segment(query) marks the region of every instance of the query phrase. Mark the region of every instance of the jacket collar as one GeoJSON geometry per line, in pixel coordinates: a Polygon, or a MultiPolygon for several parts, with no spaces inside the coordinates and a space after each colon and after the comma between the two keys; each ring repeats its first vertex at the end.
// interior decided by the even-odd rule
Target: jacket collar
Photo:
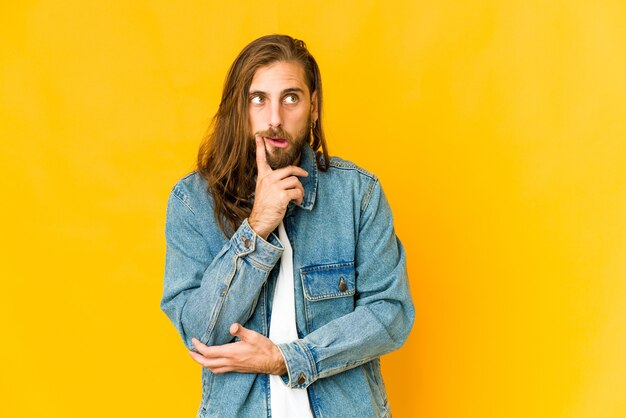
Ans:
{"type": "Polygon", "coordinates": [[[309,173],[307,177],[299,177],[304,189],[304,196],[303,201],[300,207],[307,210],[312,210],[315,201],[318,182],[318,170],[315,153],[307,142],[305,143],[302,150],[300,160],[300,167],[309,173]]]}

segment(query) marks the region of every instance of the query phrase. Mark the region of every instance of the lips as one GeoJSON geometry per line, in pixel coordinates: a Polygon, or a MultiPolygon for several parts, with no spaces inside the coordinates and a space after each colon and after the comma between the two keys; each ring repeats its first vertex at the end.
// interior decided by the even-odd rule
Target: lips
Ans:
{"type": "Polygon", "coordinates": [[[278,137],[264,137],[264,140],[269,143],[273,146],[279,148],[286,148],[289,144],[288,140],[278,137]]]}

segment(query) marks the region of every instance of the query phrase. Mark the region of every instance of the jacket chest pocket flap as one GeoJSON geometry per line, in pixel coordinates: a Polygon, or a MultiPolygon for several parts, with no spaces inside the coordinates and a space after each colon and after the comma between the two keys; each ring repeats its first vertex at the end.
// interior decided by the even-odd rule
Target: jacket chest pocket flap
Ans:
{"type": "Polygon", "coordinates": [[[332,320],[342,316],[354,310],[355,278],[354,262],[337,263],[311,266],[300,269],[305,301],[309,333],[332,320]]]}

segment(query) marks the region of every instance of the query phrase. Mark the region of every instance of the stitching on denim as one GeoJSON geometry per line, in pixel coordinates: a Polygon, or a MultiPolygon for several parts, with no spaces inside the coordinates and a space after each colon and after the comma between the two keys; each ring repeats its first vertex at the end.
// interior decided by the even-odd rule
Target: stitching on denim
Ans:
{"type": "Polygon", "coordinates": [[[376,357],[371,357],[346,363],[346,364],[327,369],[319,374],[319,378],[323,378],[338,373],[338,372],[348,370],[352,368],[357,367],[366,363],[378,357],[379,356],[374,356],[376,357]]]}
{"type": "Polygon", "coordinates": [[[296,340],[296,341],[304,352],[306,357],[309,369],[311,373],[311,383],[318,379],[319,374],[317,369],[313,355],[308,347],[304,341],[300,340],[296,340]]]}
{"type": "Polygon", "coordinates": [[[375,186],[379,184],[377,177],[370,185],[362,202],[361,207],[361,213],[363,213],[367,208],[371,200],[372,193],[375,186]]]}
{"type": "MultiPolygon", "coordinates": [[[[304,208],[309,208],[313,203],[315,199],[317,190],[318,182],[317,178],[318,176],[318,172],[316,162],[313,163],[314,170],[312,170],[313,174],[311,177],[310,182],[312,184],[312,188],[310,193],[307,197],[307,201],[300,205],[304,208]]],[[[315,161],[315,157],[313,157],[314,159],[315,161]]]]}
{"type": "MultiPolygon", "coordinates": [[[[262,270],[268,273],[273,269],[273,266],[269,266],[259,261],[255,260],[255,258],[254,257],[249,255],[250,253],[243,254],[245,255],[248,254],[248,256],[244,258],[249,261],[252,266],[262,270]]],[[[243,257],[239,257],[242,258],[243,260],[243,257]]]]}
{"type": "Polygon", "coordinates": [[[339,160],[334,157],[330,159],[329,168],[334,168],[346,171],[356,171],[363,175],[368,177],[373,180],[377,179],[376,175],[367,170],[364,169],[351,162],[343,160],[339,160]]]}
{"type": "MultiPolygon", "coordinates": [[[[203,341],[208,341],[208,338],[214,328],[222,308],[224,302],[227,297],[220,297],[215,307],[211,313],[209,324],[207,328],[203,337],[203,341]]],[[[233,258],[233,263],[234,265],[232,271],[227,280],[226,286],[228,290],[232,281],[237,272],[237,261],[238,257],[235,255],[233,258]]]]}
{"type": "Polygon", "coordinates": [[[354,287],[343,292],[328,292],[316,295],[311,295],[305,279],[307,275],[323,272],[337,270],[342,271],[347,271],[354,282],[355,280],[354,262],[345,262],[320,265],[305,267],[300,269],[300,273],[305,299],[311,302],[333,299],[352,296],[356,293],[354,287]]]}
{"type": "Polygon", "coordinates": [[[197,172],[197,170],[195,170],[191,172],[184,176],[181,180],[184,180],[190,177],[195,175],[197,172]]]}
{"type": "Polygon", "coordinates": [[[354,267],[354,261],[347,262],[341,262],[337,263],[323,264],[311,266],[301,267],[301,273],[306,274],[312,272],[332,270],[349,267],[354,267]]]}
{"type": "MultiPolygon", "coordinates": [[[[208,412],[206,411],[209,411],[209,406],[213,398],[211,396],[213,385],[215,381],[215,375],[214,375],[207,370],[207,376],[210,376],[210,386],[207,389],[205,393],[203,387],[203,396],[207,397],[206,402],[203,398],[202,400],[205,402],[201,402],[201,410],[203,411],[202,416],[205,416],[208,412]]],[[[209,379],[209,377],[206,377],[206,379],[209,379]]]]}
{"type": "Polygon", "coordinates": [[[284,359],[287,370],[288,381],[287,384],[290,388],[291,386],[293,381],[292,377],[293,375],[291,369],[289,365],[288,359],[285,353],[281,347],[281,345],[285,345],[283,344],[278,344],[276,345],[283,358],[284,359]]]}
{"type": "Polygon", "coordinates": [[[191,206],[188,197],[179,189],[181,189],[179,185],[177,185],[173,188],[172,192],[176,198],[177,197],[195,216],[195,212],[191,206]]]}
{"type": "Polygon", "coordinates": [[[314,296],[309,295],[307,291],[304,297],[308,300],[312,302],[325,301],[325,300],[338,299],[345,297],[354,296],[355,292],[355,289],[350,289],[341,293],[335,292],[326,293],[314,296]]]}

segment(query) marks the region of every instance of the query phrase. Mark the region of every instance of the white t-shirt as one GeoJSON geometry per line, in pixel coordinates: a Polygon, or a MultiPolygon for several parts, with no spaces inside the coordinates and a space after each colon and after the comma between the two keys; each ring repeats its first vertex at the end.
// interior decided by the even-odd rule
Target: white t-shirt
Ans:
{"type": "MultiPolygon", "coordinates": [[[[278,227],[279,239],[284,248],[280,263],[280,268],[274,293],[269,338],[276,344],[287,343],[298,339],[295,316],[293,257],[293,252],[282,221],[278,227]]],[[[307,390],[300,388],[289,388],[282,380],[280,376],[270,374],[270,390],[271,414],[273,418],[308,417],[313,417],[310,407],[307,390]]]]}

